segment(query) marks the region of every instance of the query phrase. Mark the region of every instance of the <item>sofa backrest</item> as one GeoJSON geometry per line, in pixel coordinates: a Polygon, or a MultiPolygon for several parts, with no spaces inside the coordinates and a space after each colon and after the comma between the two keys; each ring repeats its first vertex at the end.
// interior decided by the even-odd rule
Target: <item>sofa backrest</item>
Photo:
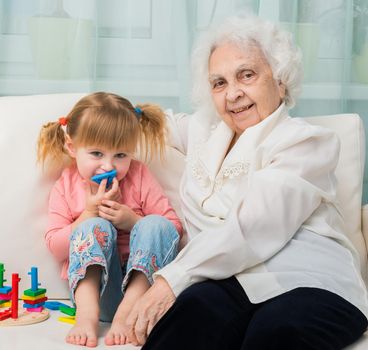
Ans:
{"type": "MultiPolygon", "coordinates": [[[[49,191],[57,175],[45,177],[36,164],[36,141],[40,128],[44,123],[55,120],[67,113],[84,94],[53,94],[44,95],[9,97],[0,97],[0,156],[3,162],[0,180],[2,187],[0,205],[1,220],[0,241],[0,262],[5,263],[5,276],[9,282],[13,272],[18,272],[21,278],[20,291],[30,288],[30,278],[27,274],[32,266],[38,266],[40,287],[47,288],[48,298],[69,298],[67,283],[60,279],[60,267],[55,261],[45,246],[44,235],[47,218],[47,201],[49,191]]],[[[364,141],[361,122],[358,116],[354,115],[320,117],[307,119],[311,122],[335,129],[342,142],[341,158],[337,172],[340,181],[339,196],[349,229],[348,234],[362,255],[362,263],[366,258],[366,251],[358,248],[364,246],[360,229],[360,207],[362,183],[362,174],[364,155],[364,141]]],[[[184,165],[184,157],[177,151],[169,147],[165,165],[154,162],[149,166],[164,188],[174,207],[181,217],[178,195],[178,186],[184,165]]]]}
{"type": "Polygon", "coordinates": [[[61,116],[67,114],[73,105],[82,95],[78,94],[53,94],[55,95],[4,97],[0,97],[0,119],[2,123],[0,130],[0,154],[4,161],[0,179],[3,189],[0,202],[0,210],[2,221],[0,236],[0,260],[5,266],[5,275],[8,281],[11,281],[11,273],[18,272],[21,279],[19,291],[30,288],[30,279],[27,273],[33,265],[38,267],[38,279],[42,287],[47,289],[46,295],[50,298],[68,298],[68,290],[66,282],[60,280],[60,268],[46,248],[44,238],[47,216],[45,212],[47,205],[47,198],[54,179],[45,178],[36,164],[36,141],[42,125],[47,122],[56,120],[61,116]]]}
{"type": "Polygon", "coordinates": [[[339,114],[337,115],[320,116],[304,118],[310,123],[328,128],[334,131],[340,139],[341,145],[339,162],[336,170],[336,174],[338,181],[338,193],[339,207],[344,218],[345,223],[346,233],[358,251],[360,257],[362,273],[365,279],[367,278],[367,256],[366,245],[363,237],[361,223],[361,213],[365,152],[365,142],[364,125],[358,114],[339,114]]]}

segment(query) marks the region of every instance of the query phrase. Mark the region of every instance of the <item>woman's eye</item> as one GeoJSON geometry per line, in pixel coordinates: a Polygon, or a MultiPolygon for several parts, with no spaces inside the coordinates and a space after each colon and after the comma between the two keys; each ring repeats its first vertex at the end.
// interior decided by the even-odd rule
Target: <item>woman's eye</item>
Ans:
{"type": "Polygon", "coordinates": [[[215,81],[212,86],[213,86],[214,89],[222,87],[225,83],[223,82],[225,81],[220,80],[219,81],[215,81]]]}
{"type": "Polygon", "coordinates": [[[254,75],[255,74],[251,71],[245,71],[241,72],[240,76],[242,79],[246,79],[247,80],[253,77],[254,75]]]}

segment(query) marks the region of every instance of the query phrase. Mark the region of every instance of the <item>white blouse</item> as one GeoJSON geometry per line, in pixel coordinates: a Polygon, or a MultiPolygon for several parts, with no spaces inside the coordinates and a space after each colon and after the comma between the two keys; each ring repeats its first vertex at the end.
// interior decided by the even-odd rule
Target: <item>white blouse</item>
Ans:
{"type": "Polygon", "coordinates": [[[178,255],[176,259],[157,273],[165,278],[176,295],[192,284],[208,279],[223,279],[235,275],[251,301],[258,303],[298,287],[312,287],[325,289],[339,295],[357,307],[368,317],[368,305],[367,292],[359,271],[359,258],[351,243],[344,234],[343,222],[336,205],[336,179],[334,173],[339,153],[339,140],[332,131],[309,124],[301,119],[289,117],[283,103],[275,112],[258,124],[245,130],[227,155],[227,151],[234,133],[223,121],[212,120],[199,112],[191,116],[168,114],[171,131],[171,143],[188,156],[186,166],[181,182],[180,192],[185,223],[190,241],[178,255]]]}

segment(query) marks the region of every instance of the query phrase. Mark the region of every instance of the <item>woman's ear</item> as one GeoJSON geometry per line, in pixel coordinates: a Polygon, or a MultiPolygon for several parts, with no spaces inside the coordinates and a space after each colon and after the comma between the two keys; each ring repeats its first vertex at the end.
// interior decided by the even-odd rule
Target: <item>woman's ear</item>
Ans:
{"type": "Polygon", "coordinates": [[[280,81],[278,83],[279,95],[282,101],[283,100],[284,100],[286,93],[286,88],[285,84],[280,81]]]}
{"type": "Polygon", "coordinates": [[[65,137],[65,148],[69,154],[71,158],[76,158],[76,150],[72,140],[69,135],[66,134],[65,137]]]}

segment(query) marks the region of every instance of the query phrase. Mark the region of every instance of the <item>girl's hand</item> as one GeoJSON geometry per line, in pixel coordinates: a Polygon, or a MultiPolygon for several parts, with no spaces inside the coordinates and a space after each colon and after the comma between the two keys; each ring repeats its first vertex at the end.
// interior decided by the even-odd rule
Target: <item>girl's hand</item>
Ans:
{"type": "Polygon", "coordinates": [[[94,213],[94,216],[98,216],[99,208],[103,199],[109,199],[115,201],[119,201],[121,198],[121,194],[118,181],[115,177],[111,188],[107,190],[106,185],[107,187],[107,179],[103,179],[98,185],[94,182],[85,181],[86,199],[86,206],[85,210],[90,213],[94,213]]]}
{"type": "Polygon", "coordinates": [[[103,199],[100,206],[99,205],[99,210],[98,215],[103,218],[110,221],[117,229],[126,231],[130,231],[134,225],[141,217],[135,213],[132,209],[125,205],[119,203],[115,201],[107,199],[103,199]]]}
{"type": "Polygon", "coordinates": [[[105,194],[104,199],[113,200],[111,201],[120,202],[121,200],[121,193],[118,180],[115,178],[113,178],[113,180],[111,188],[106,191],[105,194]]]}
{"type": "Polygon", "coordinates": [[[99,185],[97,184],[85,181],[84,184],[85,187],[86,205],[84,210],[78,218],[74,221],[72,225],[72,229],[74,229],[81,223],[86,220],[90,218],[97,217],[99,216],[99,207],[104,197],[106,188],[107,181],[105,178],[99,185]]]}
{"type": "Polygon", "coordinates": [[[100,205],[105,195],[107,180],[108,179],[103,179],[99,185],[96,184],[91,182],[85,182],[86,204],[85,211],[94,215],[92,216],[98,216],[99,208],[100,205]]]}

